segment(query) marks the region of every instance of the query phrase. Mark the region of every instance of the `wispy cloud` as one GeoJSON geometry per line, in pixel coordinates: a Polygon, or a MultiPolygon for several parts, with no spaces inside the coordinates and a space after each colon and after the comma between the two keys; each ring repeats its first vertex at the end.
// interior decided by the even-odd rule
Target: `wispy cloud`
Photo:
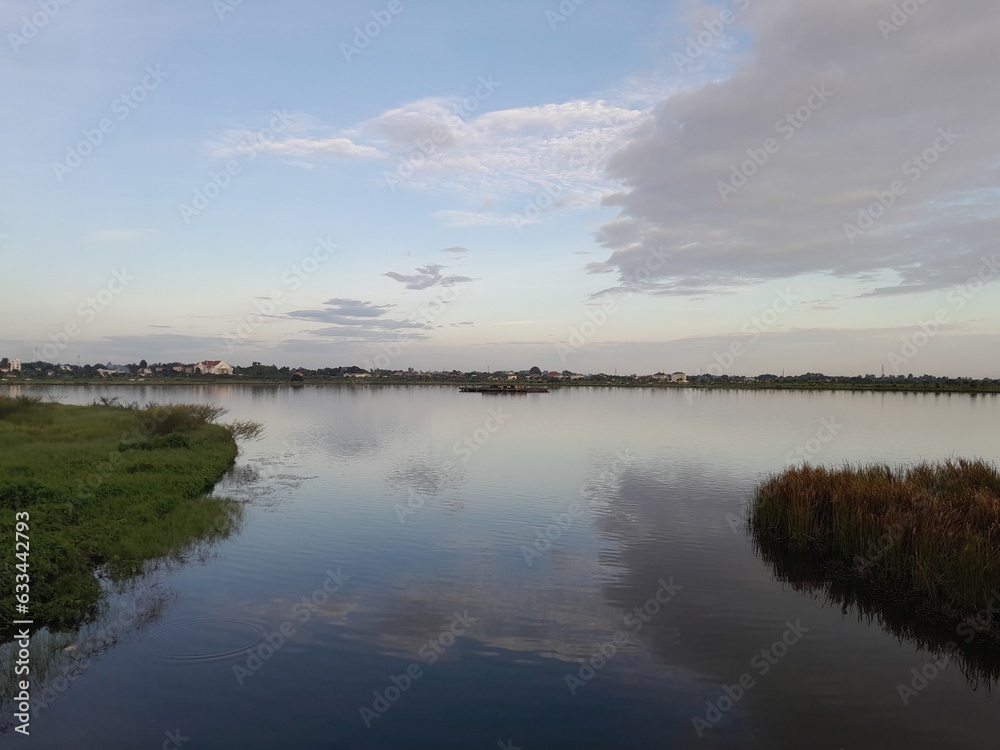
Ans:
{"type": "Polygon", "coordinates": [[[443,276],[440,271],[447,267],[439,264],[429,264],[416,268],[416,274],[405,275],[395,272],[387,272],[382,275],[404,284],[407,289],[421,290],[437,286],[442,287],[449,287],[462,283],[467,283],[475,280],[469,277],[457,275],[443,276]]]}
{"type": "MultiPolygon", "coordinates": [[[[448,195],[465,202],[494,203],[536,194],[557,186],[559,197],[555,207],[595,206],[616,187],[603,172],[607,159],[624,141],[629,132],[647,118],[648,109],[612,103],[603,99],[579,100],[486,112],[466,119],[458,115],[459,100],[446,97],[427,97],[396,107],[349,128],[333,129],[304,114],[293,115],[291,124],[266,139],[250,128],[224,132],[210,144],[210,152],[219,159],[258,152],[284,157],[303,166],[334,158],[385,160],[383,179],[396,179],[408,189],[448,195]]],[[[509,216],[481,214],[457,210],[440,214],[453,225],[509,225],[509,216]]]]}
{"type": "Polygon", "coordinates": [[[418,332],[432,329],[428,324],[417,320],[403,320],[387,317],[390,312],[395,309],[395,305],[376,305],[370,302],[352,299],[336,298],[327,301],[324,308],[316,310],[298,310],[287,313],[286,318],[297,320],[327,324],[328,327],[309,331],[310,335],[331,338],[350,339],[360,341],[379,341],[397,337],[404,331],[407,338],[416,340],[427,338],[426,334],[418,332]]]}

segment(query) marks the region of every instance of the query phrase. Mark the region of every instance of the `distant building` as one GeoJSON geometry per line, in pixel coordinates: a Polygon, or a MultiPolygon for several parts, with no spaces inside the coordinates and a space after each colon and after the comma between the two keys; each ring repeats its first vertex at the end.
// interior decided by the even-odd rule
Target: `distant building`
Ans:
{"type": "Polygon", "coordinates": [[[685,373],[677,371],[671,374],[669,378],[671,382],[687,382],[687,377],[685,373]]]}
{"type": "Polygon", "coordinates": [[[670,376],[663,372],[657,372],[651,377],[655,380],[659,380],[661,381],[665,380],[670,381],[670,376]]]}
{"type": "Polygon", "coordinates": [[[371,373],[363,372],[357,373],[344,373],[344,378],[370,378],[372,377],[371,373]]]}
{"type": "Polygon", "coordinates": [[[22,369],[22,362],[18,359],[14,359],[10,361],[9,370],[11,372],[20,372],[22,369]]]}
{"type": "Polygon", "coordinates": [[[212,361],[206,360],[195,365],[195,372],[205,375],[233,375],[233,367],[220,360],[214,360],[212,361]]]}

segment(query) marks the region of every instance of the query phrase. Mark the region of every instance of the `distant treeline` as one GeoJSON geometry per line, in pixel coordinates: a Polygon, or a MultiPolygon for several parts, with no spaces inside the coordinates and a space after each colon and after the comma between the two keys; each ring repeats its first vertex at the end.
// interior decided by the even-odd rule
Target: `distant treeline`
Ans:
{"type": "Polygon", "coordinates": [[[452,370],[422,371],[412,369],[365,369],[355,365],[318,368],[278,366],[254,362],[249,366],[234,366],[232,375],[206,375],[174,370],[179,363],[150,363],[142,362],[121,366],[121,371],[111,375],[101,374],[99,370],[107,371],[105,364],[61,365],[40,361],[22,363],[22,371],[0,374],[10,380],[77,380],[81,381],[135,379],[177,382],[222,382],[289,383],[371,382],[386,383],[461,383],[510,380],[543,382],[550,384],[685,387],[888,390],[1000,392],[1000,379],[919,375],[828,375],[812,372],[795,375],[760,374],[755,376],[722,374],[688,374],[685,382],[671,382],[658,375],[592,373],[584,374],[568,371],[546,371],[537,366],[525,370],[469,371],[452,370]]]}

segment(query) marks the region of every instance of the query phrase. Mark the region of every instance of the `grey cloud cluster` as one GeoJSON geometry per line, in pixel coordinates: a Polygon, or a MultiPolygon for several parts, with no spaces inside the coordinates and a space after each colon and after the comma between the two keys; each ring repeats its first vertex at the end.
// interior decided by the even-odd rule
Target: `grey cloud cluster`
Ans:
{"type": "Polygon", "coordinates": [[[414,320],[401,320],[385,317],[396,306],[392,305],[375,305],[370,302],[352,299],[336,298],[326,301],[324,308],[319,310],[298,310],[287,313],[288,318],[298,320],[328,324],[328,327],[311,331],[311,335],[327,338],[349,339],[361,341],[377,341],[395,339],[400,331],[408,331],[407,338],[413,340],[425,339],[427,335],[416,331],[430,329],[427,324],[414,320]]]}
{"type": "Polygon", "coordinates": [[[1000,5],[990,0],[902,3],[913,11],[895,13],[893,5],[859,0],[754,3],[737,23],[752,35],[750,55],[739,55],[732,77],[669,97],[609,164],[610,173],[624,188],[604,202],[621,213],[602,227],[597,239],[612,255],[589,269],[631,278],[654,247],[673,255],[644,290],[656,294],[692,294],[815,272],[871,284],[865,294],[883,295],[939,289],[968,278],[983,258],[996,252],[1000,98],[996,67],[996,31],[1000,26],[1000,5]]]}
{"type": "Polygon", "coordinates": [[[382,275],[405,284],[407,289],[422,290],[437,286],[444,287],[450,287],[460,283],[466,283],[475,280],[470,277],[457,275],[443,276],[440,271],[447,266],[436,264],[429,264],[416,268],[416,274],[405,275],[395,272],[388,272],[382,275]]]}

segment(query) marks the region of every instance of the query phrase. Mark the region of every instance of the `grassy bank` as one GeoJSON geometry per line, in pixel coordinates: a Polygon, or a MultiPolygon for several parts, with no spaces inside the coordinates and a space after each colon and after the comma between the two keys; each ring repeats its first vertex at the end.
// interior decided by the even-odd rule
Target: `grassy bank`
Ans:
{"type": "Polygon", "coordinates": [[[240,507],[231,501],[203,497],[234,462],[237,454],[236,437],[252,436],[258,428],[246,423],[223,426],[215,422],[225,411],[211,406],[171,405],[123,405],[114,400],[90,406],[69,406],[23,397],[0,399],[0,531],[10,540],[0,564],[0,616],[4,628],[14,619],[14,577],[17,572],[14,551],[15,513],[29,513],[30,615],[37,625],[71,629],[94,614],[100,591],[95,573],[120,579],[141,571],[148,560],[166,555],[180,555],[196,540],[227,535],[239,520],[240,507]]]}
{"type": "MultiPolygon", "coordinates": [[[[919,594],[943,611],[959,617],[989,608],[992,591],[1000,587],[1000,476],[995,466],[981,461],[955,460],[937,464],[924,463],[896,470],[884,465],[848,466],[836,470],[807,466],[790,469],[766,480],[757,488],[748,512],[752,533],[810,551],[817,559],[848,567],[855,574],[886,583],[905,595],[919,594]]],[[[993,617],[989,626],[996,628],[1000,619],[993,617]]]]}

